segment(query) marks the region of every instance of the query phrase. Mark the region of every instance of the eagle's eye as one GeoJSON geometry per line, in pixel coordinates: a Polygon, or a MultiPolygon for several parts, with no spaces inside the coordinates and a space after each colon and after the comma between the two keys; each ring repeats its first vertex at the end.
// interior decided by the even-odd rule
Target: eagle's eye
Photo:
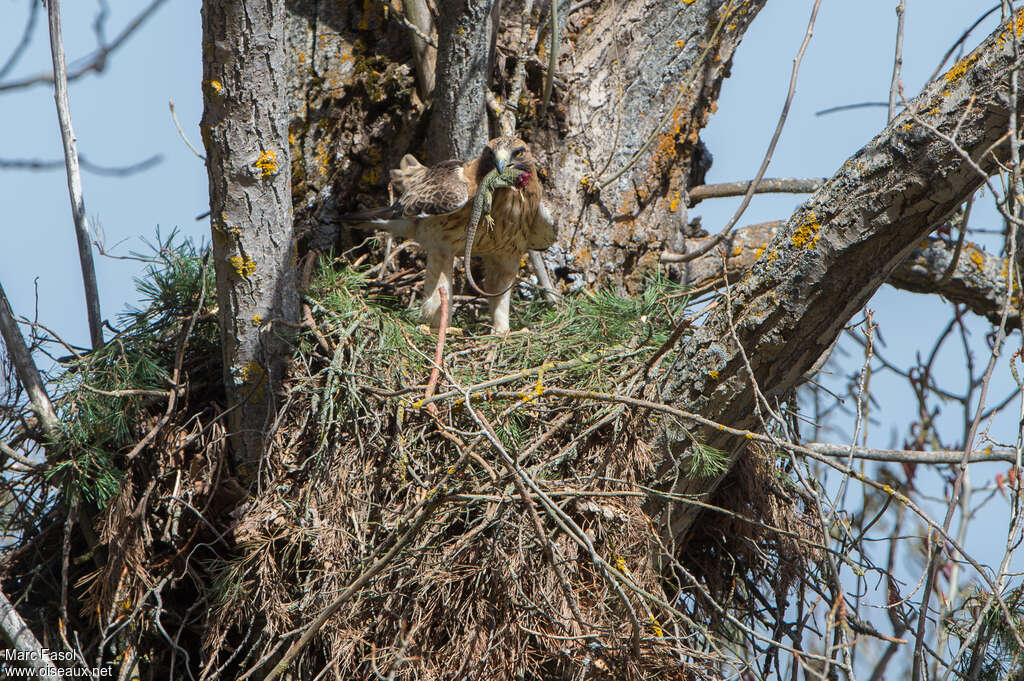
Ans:
{"type": "Polygon", "coordinates": [[[521,147],[514,149],[513,156],[513,158],[521,158],[525,153],[525,148],[521,147]]]}

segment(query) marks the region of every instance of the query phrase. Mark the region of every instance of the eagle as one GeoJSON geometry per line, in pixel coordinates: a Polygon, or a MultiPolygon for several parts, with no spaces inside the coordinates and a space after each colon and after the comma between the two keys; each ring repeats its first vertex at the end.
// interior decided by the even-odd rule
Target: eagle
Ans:
{"type": "Polygon", "coordinates": [[[440,289],[444,287],[450,301],[455,256],[462,253],[468,259],[470,253],[483,257],[486,275],[485,282],[494,334],[508,333],[511,291],[524,254],[529,250],[545,250],[556,240],[555,222],[542,200],[542,187],[537,174],[537,165],[528,145],[516,136],[503,136],[488,141],[479,156],[470,161],[450,160],[429,167],[422,165],[412,154],[406,154],[390,175],[396,198],[390,206],[341,216],[341,220],[358,229],[383,229],[398,237],[415,240],[426,253],[427,263],[421,311],[424,319],[436,328],[442,322],[440,289]],[[488,174],[495,170],[506,176],[516,176],[511,186],[497,185],[492,198],[490,217],[467,243],[467,237],[474,198],[488,174]]]}

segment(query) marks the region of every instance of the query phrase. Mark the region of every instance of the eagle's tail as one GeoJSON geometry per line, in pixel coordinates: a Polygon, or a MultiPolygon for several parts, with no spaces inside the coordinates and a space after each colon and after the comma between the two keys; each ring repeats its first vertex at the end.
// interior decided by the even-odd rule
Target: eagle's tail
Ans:
{"type": "Polygon", "coordinates": [[[394,207],[383,207],[385,208],[374,209],[339,215],[338,221],[345,223],[352,228],[366,231],[385,230],[398,237],[410,237],[414,223],[412,219],[400,217],[394,207]]]}

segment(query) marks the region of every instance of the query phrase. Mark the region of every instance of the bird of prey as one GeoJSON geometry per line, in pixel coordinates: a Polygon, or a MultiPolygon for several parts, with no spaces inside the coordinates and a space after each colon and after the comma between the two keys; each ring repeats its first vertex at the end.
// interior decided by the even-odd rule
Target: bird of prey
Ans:
{"type": "Polygon", "coordinates": [[[513,135],[491,139],[477,158],[470,161],[449,160],[427,168],[409,153],[403,157],[398,168],[391,171],[391,181],[397,197],[389,207],[345,215],[341,219],[359,229],[383,229],[398,237],[409,238],[420,244],[428,257],[421,311],[424,319],[437,328],[441,321],[440,288],[444,287],[450,301],[454,257],[464,252],[483,257],[486,273],[485,288],[488,292],[493,331],[497,334],[508,333],[511,290],[524,254],[529,250],[543,250],[552,245],[556,239],[555,225],[549,210],[542,204],[542,188],[537,175],[536,163],[527,144],[513,135]],[[466,238],[474,200],[482,182],[495,169],[504,176],[515,176],[511,186],[495,184],[489,220],[485,220],[467,249],[466,238]]]}

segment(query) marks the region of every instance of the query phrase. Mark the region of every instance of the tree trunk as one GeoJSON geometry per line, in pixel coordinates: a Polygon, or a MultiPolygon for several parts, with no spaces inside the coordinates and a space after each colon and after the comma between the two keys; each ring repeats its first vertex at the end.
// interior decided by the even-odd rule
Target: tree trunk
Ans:
{"type": "Polygon", "coordinates": [[[203,83],[205,108],[201,126],[206,150],[210,190],[212,235],[226,388],[232,411],[231,429],[236,460],[253,466],[259,461],[290,352],[288,338],[299,316],[292,214],[287,111],[285,96],[285,13],[283,0],[256,2],[248,0],[207,0],[203,6],[203,83]]]}
{"type": "Polygon", "coordinates": [[[469,159],[478,154],[489,138],[485,96],[489,84],[490,64],[489,56],[492,30],[491,10],[495,0],[439,0],[437,69],[433,94],[433,103],[427,139],[427,161],[434,163],[454,158],[469,159]]]}

